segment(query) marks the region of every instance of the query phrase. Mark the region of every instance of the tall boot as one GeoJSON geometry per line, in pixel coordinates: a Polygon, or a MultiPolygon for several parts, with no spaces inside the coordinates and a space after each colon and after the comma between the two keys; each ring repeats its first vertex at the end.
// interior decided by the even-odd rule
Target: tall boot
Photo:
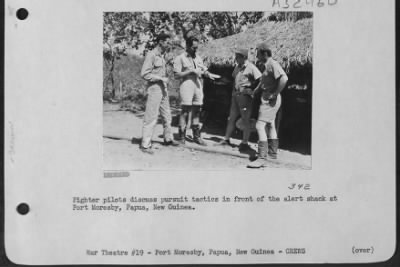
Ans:
{"type": "Polygon", "coordinates": [[[203,146],[207,146],[207,145],[203,139],[201,139],[201,137],[199,125],[192,125],[193,137],[193,141],[198,144],[203,146]]]}
{"type": "Polygon", "coordinates": [[[180,143],[185,144],[186,132],[186,128],[183,128],[179,127],[178,132],[178,137],[177,139],[180,143]]]}
{"type": "Polygon", "coordinates": [[[277,155],[279,144],[279,139],[269,139],[268,142],[268,155],[270,159],[277,159],[277,155]]]}
{"type": "Polygon", "coordinates": [[[258,144],[258,156],[257,160],[254,161],[249,163],[247,166],[249,168],[260,168],[265,166],[266,165],[268,149],[268,142],[266,141],[259,141],[258,144]]]}

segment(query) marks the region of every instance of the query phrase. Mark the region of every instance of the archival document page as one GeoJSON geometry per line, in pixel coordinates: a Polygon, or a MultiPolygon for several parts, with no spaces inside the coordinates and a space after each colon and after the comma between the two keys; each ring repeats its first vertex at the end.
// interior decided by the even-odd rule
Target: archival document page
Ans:
{"type": "Polygon", "coordinates": [[[12,262],[27,265],[114,264],[241,264],[274,263],[366,263],[386,261],[392,257],[396,248],[395,73],[395,0],[270,0],[232,1],[80,0],[5,0],[5,129],[4,163],[5,171],[5,253],[12,262]]]}

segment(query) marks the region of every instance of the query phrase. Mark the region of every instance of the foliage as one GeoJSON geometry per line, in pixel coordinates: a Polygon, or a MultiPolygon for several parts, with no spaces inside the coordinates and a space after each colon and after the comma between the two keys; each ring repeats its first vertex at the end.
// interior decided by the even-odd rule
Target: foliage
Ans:
{"type": "Polygon", "coordinates": [[[154,39],[161,32],[169,32],[173,36],[175,51],[181,51],[185,47],[184,39],[190,36],[196,36],[202,43],[206,43],[212,40],[226,37],[250,30],[264,18],[271,20],[297,20],[311,15],[309,12],[279,12],[273,13],[266,17],[266,13],[262,12],[105,12],[103,16],[103,44],[104,74],[103,90],[109,91],[111,97],[115,97],[115,88],[119,86],[119,82],[115,75],[116,61],[127,55],[130,50],[136,50],[143,54],[150,49],[155,47],[154,39]]]}
{"type": "Polygon", "coordinates": [[[111,87],[111,97],[115,97],[115,87],[119,85],[115,81],[114,73],[115,61],[126,55],[129,49],[137,49],[144,48],[143,53],[155,47],[154,39],[161,32],[168,32],[173,35],[175,47],[184,48],[184,38],[191,36],[195,36],[203,42],[231,35],[242,31],[247,25],[256,23],[259,19],[263,17],[264,12],[149,12],[105,12],[103,19],[104,23],[103,28],[103,55],[105,68],[104,75],[103,90],[107,90],[111,87]]]}
{"type": "MultiPolygon", "coordinates": [[[[141,68],[144,60],[143,57],[135,55],[128,55],[126,56],[121,56],[119,60],[116,61],[115,67],[113,73],[116,88],[121,87],[123,94],[120,99],[126,106],[128,102],[129,103],[134,103],[136,108],[140,110],[144,110],[146,90],[145,92],[146,85],[146,81],[140,77],[141,68]]],[[[175,80],[171,80],[169,86],[170,101],[172,106],[178,105],[178,90],[179,86],[177,85],[175,80]]],[[[103,64],[103,72],[106,73],[108,72],[108,66],[105,64],[103,64]]],[[[127,108],[133,108],[131,107],[124,107],[127,108]]],[[[106,94],[110,94],[107,91],[106,94]]]]}
{"type": "Polygon", "coordinates": [[[153,48],[155,36],[161,32],[169,32],[177,39],[186,37],[193,34],[204,42],[210,39],[217,39],[241,32],[247,26],[255,23],[263,17],[264,12],[152,12],[148,13],[140,12],[105,12],[104,16],[103,41],[116,49],[111,49],[106,56],[108,59],[113,53],[120,54],[124,54],[127,48],[137,48],[144,43],[147,49],[153,48]]]}

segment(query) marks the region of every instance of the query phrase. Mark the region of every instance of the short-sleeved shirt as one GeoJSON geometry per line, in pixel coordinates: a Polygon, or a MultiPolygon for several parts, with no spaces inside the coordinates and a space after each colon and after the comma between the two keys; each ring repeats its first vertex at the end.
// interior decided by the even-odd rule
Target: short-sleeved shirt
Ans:
{"type": "MultiPolygon", "coordinates": [[[[175,73],[180,72],[184,72],[190,70],[199,69],[204,72],[208,69],[207,68],[203,63],[203,61],[200,56],[196,55],[196,56],[197,57],[193,58],[186,52],[185,52],[175,58],[174,63],[174,71],[175,73]]],[[[202,89],[203,84],[202,79],[198,77],[195,75],[189,75],[181,79],[181,82],[180,89],[183,90],[186,88],[202,89]]]]}
{"type": "Polygon", "coordinates": [[[286,74],[278,62],[271,58],[269,58],[265,64],[265,69],[262,74],[261,79],[261,89],[263,89],[263,95],[267,95],[276,91],[279,82],[279,78],[282,76],[286,76],[286,74]]]}
{"type": "Polygon", "coordinates": [[[147,53],[146,57],[141,70],[141,75],[149,84],[158,82],[160,81],[159,77],[166,77],[166,66],[164,58],[161,54],[157,49],[155,49],[147,53]]]}
{"type": "Polygon", "coordinates": [[[261,72],[259,71],[255,65],[250,62],[246,61],[243,66],[241,66],[237,65],[234,69],[232,76],[234,78],[235,82],[234,87],[235,85],[235,89],[237,92],[241,92],[246,88],[250,88],[253,83],[262,76],[261,72]]]}

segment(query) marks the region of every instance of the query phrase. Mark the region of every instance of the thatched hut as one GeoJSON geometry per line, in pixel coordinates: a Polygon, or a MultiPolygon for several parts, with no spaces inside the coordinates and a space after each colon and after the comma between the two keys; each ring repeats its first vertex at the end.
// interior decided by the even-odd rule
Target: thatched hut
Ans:
{"type": "Polygon", "coordinates": [[[224,129],[229,111],[232,86],[231,74],[234,67],[234,51],[236,47],[249,48],[249,60],[255,61],[255,55],[254,50],[256,45],[261,42],[267,41],[272,49],[273,58],[279,62],[288,74],[289,80],[287,87],[282,93],[283,102],[278,121],[279,133],[281,141],[281,147],[309,154],[311,150],[311,112],[313,41],[313,19],[304,19],[296,22],[283,22],[261,21],[244,32],[224,38],[212,41],[200,47],[199,52],[211,72],[223,75],[223,79],[216,82],[205,80],[204,89],[204,110],[212,114],[212,121],[224,129]]]}

